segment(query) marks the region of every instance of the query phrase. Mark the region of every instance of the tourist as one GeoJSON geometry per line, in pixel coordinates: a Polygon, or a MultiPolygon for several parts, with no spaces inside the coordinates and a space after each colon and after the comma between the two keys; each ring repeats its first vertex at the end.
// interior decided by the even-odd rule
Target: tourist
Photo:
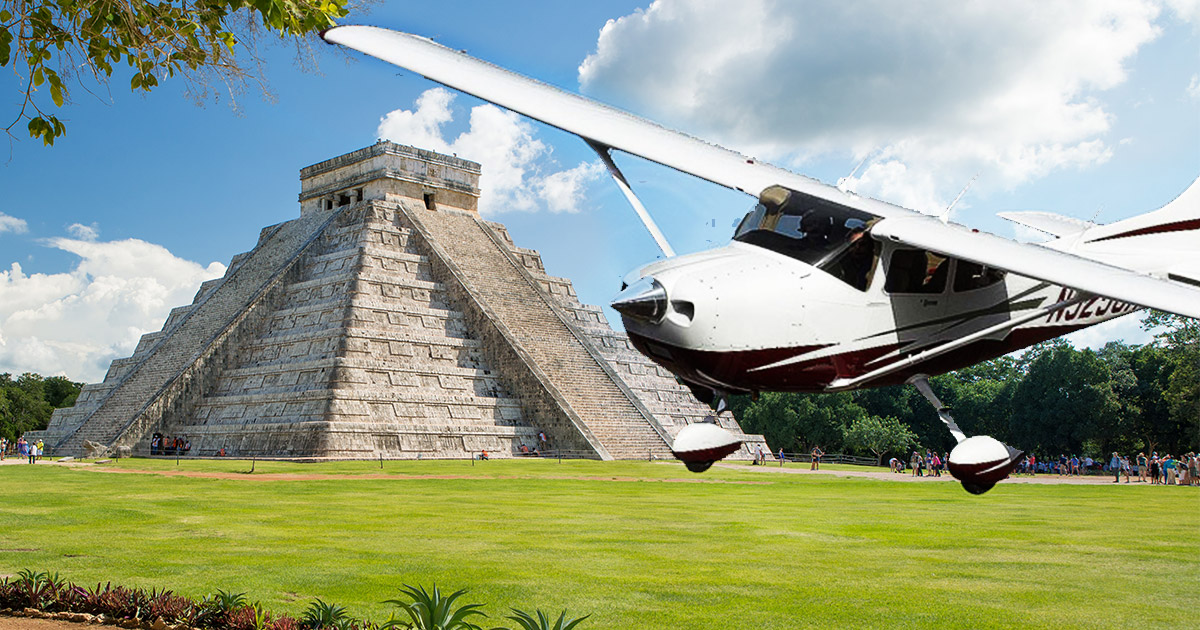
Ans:
{"type": "Polygon", "coordinates": [[[1176,485],[1176,461],[1172,458],[1170,454],[1166,454],[1161,465],[1163,469],[1163,475],[1166,485],[1176,485]]]}
{"type": "Polygon", "coordinates": [[[1131,471],[1131,465],[1128,457],[1124,455],[1121,459],[1121,470],[1125,477],[1125,483],[1130,483],[1131,471]]]}
{"type": "Polygon", "coordinates": [[[527,446],[522,442],[520,445],[519,449],[522,455],[527,455],[529,454],[529,450],[527,446]]]}
{"type": "Polygon", "coordinates": [[[489,460],[488,451],[485,449],[481,451],[480,459],[483,460],[489,460]]]}
{"type": "Polygon", "coordinates": [[[811,453],[811,459],[810,470],[819,470],[820,460],[824,453],[818,446],[814,446],[811,453]]]}
{"type": "Polygon", "coordinates": [[[779,450],[778,457],[779,460],[781,465],[786,461],[783,448],[782,446],[779,450]]]}
{"type": "Polygon", "coordinates": [[[1152,453],[1150,457],[1149,470],[1150,468],[1150,483],[1153,485],[1158,485],[1161,480],[1161,465],[1157,453],[1152,453]]]}
{"type": "Polygon", "coordinates": [[[889,461],[889,465],[891,472],[896,473],[902,472],[902,465],[900,461],[897,457],[892,457],[889,461]]]}
{"type": "Polygon", "coordinates": [[[1188,465],[1190,484],[1195,486],[1200,485],[1200,454],[1192,453],[1188,465]]]}
{"type": "Polygon", "coordinates": [[[28,444],[28,462],[31,464],[36,464],[37,458],[39,454],[36,443],[28,444]]]}
{"type": "Polygon", "coordinates": [[[1146,482],[1148,471],[1148,462],[1147,458],[1143,452],[1139,452],[1136,459],[1138,482],[1146,482]]]}
{"type": "Polygon", "coordinates": [[[932,455],[932,465],[931,469],[934,473],[934,477],[940,477],[942,470],[942,461],[938,454],[935,451],[932,455]]]}
{"type": "Polygon", "coordinates": [[[44,443],[40,438],[36,444],[37,449],[38,453],[38,456],[43,457],[45,456],[44,443]]]}
{"type": "Polygon", "coordinates": [[[920,465],[921,459],[920,455],[918,451],[914,450],[910,458],[911,476],[920,476],[920,465]]]}
{"type": "Polygon", "coordinates": [[[9,443],[7,439],[8,438],[0,437],[0,461],[4,461],[7,451],[9,443]]]}
{"type": "Polygon", "coordinates": [[[1114,479],[1113,483],[1119,483],[1119,480],[1121,468],[1121,460],[1117,452],[1113,452],[1112,457],[1109,463],[1109,468],[1114,474],[1114,479]]]}

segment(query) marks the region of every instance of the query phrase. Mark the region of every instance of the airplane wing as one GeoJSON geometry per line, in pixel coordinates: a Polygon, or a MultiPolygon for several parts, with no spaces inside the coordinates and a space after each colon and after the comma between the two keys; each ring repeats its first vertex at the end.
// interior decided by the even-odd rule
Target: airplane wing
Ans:
{"type": "Polygon", "coordinates": [[[1200,318],[1200,289],[1181,283],[1158,278],[1036,245],[1024,244],[987,233],[977,232],[962,226],[946,224],[932,217],[886,218],[872,228],[871,233],[876,239],[889,240],[1060,285],[1081,291],[1194,318],[1200,318]]]}
{"type": "MultiPolygon", "coordinates": [[[[779,185],[818,196],[844,198],[846,194],[818,181],[667,128],[631,114],[493,65],[419,36],[368,26],[338,26],[322,32],[325,41],[343,45],[420,74],[429,79],[563,130],[600,145],[623,151],[756,197],[768,186],[779,185]]],[[[875,201],[882,208],[870,210],[883,217],[914,212],[875,201]]]]}
{"type": "Polygon", "coordinates": [[[1200,290],[1036,245],[1029,245],[949,224],[905,208],[841,191],[834,187],[670,129],[628,113],[504,69],[418,36],[370,26],[337,26],[321,33],[326,42],[341,44],[418,73],[434,81],[579,136],[590,143],[630,153],[723,186],[757,196],[769,186],[780,185],[799,192],[864,210],[883,218],[871,231],[876,238],[883,238],[1087,292],[1200,319],[1200,290]]]}

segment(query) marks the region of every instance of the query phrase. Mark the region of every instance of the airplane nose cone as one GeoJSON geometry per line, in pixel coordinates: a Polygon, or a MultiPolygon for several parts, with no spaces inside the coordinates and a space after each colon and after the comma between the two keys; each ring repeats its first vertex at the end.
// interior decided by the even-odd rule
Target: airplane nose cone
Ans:
{"type": "Polygon", "coordinates": [[[612,301],[611,307],[623,315],[638,320],[654,324],[661,322],[668,312],[668,297],[665,289],[658,281],[651,277],[643,277],[620,292],[612,301]]]}

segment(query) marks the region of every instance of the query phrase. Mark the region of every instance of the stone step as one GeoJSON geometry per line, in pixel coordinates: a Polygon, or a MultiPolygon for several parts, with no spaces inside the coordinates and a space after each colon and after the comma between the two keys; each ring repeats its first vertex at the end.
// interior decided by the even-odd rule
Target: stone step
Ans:
{"type": "Polygon", "coordinates": [[[333,216],[328,214],[315,214],[267,228],[258,246],[217,286],[200,302],[194,305],[181,320],[181,325],[175,326],[140,363],[132,368],[80,428],[69,435],[57,445],[59,452],[72,453],[81,450],[84,439],[112,445],[139,415],[157,401],[174,379],[201,357],[216,337],[224,332],[249,309],[270,283],[284,274],[333,216]]]}
{"type": "Polygon", "coordinates": [[[643,446],[664,454],[668,448],[665,439],[651,423],[657,421],[646,416],[604,369],[564,318],[552,305],[553,298],[508,254],[501,238],[492,236],[487,225],[472,215],[447,212],[423,212],[416,210],[410,213],[447,254],[448,263],[460,271],[465,290],[488,308],[513,337],[512,341],[528,354],[568,405],[614,458],[644,457],[643,446]]]}

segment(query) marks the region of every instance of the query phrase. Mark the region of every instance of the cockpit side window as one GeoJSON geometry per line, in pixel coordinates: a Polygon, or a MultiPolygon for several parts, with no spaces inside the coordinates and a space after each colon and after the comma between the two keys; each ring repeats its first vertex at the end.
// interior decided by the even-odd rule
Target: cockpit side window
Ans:
{"type": "Polygon", "coordinates": [[[885,290],[890,293],[931,294],[940,294],[944,292],[950,265],[950,259],[924,250],[900,249],[893,252],[887,271],[885,290]]]}
{"type": "Polygon", "coordinates": [[[878,220],[877,216],[820,198],[777,186],[764,190],[758,205],[740,222],[733,240],[762,247],[791,257],[814,266],[863,291],[868,287],[878,258],[879,246],[869,235],[869,229],[878,220]]]}
{"type": "Polygon", "coordinates": [[[988,287],[1003,281],[1006,273],[1002,270],[995,269],[967,261],[957,260],[956,265],[954,284],[954,292],[964,292],[988,287]]]}

